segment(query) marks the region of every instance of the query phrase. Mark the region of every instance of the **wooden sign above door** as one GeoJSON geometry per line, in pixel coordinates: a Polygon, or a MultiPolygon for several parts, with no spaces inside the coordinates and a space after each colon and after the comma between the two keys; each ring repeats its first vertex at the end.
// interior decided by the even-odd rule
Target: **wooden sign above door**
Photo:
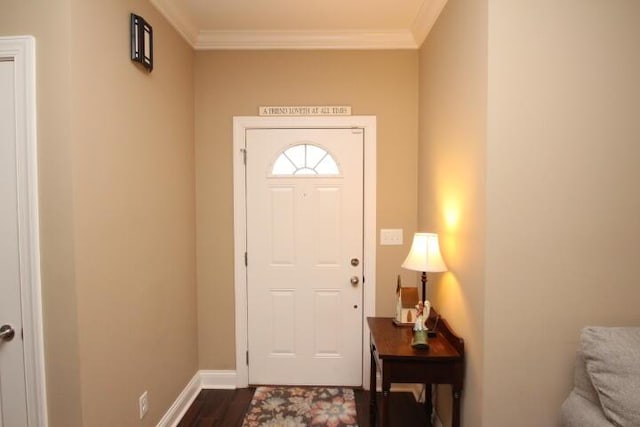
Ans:
{"type": "Polygon", "coordinates": [[[351,106],[259,106],[259,116],[351,116],[351,106]]]}

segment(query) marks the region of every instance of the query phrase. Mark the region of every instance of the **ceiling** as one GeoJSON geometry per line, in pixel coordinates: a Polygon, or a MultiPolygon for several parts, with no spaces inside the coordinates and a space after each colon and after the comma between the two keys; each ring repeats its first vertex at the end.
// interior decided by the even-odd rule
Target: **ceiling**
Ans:
{"type": "Polygon", "coordinates": [[[426,37],[445,4],[445,0],[217,0],[149,0],[195,49],[417,49],[426,37]]]}

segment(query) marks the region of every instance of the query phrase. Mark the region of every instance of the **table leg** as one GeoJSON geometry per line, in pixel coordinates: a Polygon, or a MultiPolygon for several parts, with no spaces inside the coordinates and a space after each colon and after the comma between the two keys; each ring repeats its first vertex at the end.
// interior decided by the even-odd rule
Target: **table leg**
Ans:
{"type": "Polygon", "coordinates": [[[460,427],[460,414],[461,392],[462,392],[461,388],[456,387],[452,387],[453,403],[452,423],[452,427],[460,427]]]}
{"type": "Polygon", "coordinates": [[[432,384],[425,384],[424,408],[427,415],[429,421],[429,425],[431,425],[432,415],[433,411],[432,398],[432,384]]]}
{"type": "Polygon", "coordinates": [[[389,378],[385,375],[385,371],[383,369],[382,376],[382,401],[381,420],[380,427],[384,427],[389,426],[389,407],[390,391],[391,383],[389,378]]]}
{"type": "Polygon", "coordinates": [[[375,358],[372,347],[370,352],[371,356],[370,377],[370,420],[371,426],[375,426],[375,422],[377,415],[377,382],[376,378],[377,374],[377,370],[375,358]]]}

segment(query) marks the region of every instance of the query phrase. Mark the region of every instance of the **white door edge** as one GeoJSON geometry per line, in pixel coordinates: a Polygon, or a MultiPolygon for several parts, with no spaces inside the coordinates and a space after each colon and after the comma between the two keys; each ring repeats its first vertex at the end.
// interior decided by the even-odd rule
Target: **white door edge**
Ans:
{"type": "Polygon", "coordinates": [[[48,426],[47,411],[41,290],[38,199],[36,96],[36,70],[35,39],[31,36],[18,36],[16,37],[0,37],[0,60],[11,60],[15,65],[16,121],[17,125],[16,139],[17,182],[18,198],[20,202],[18,215],[20,271],[21,281],[22,315],[24,335],[25,375],[27,398],[27,413],[30,426],[48,426]]]}
{"type": "Polygon", "coordinates": [[[376,277],[376,172],[377,165],[376,145],[376,116],[304,117],[275,117],[237,116],[233,122],[233,169],[234,191],[234,259],[236,370],[236,387],[241,388],[248,386],[248,367],[246,361],[246,356],[248,349],[247,291],[246,268],[244,262],[244,256],[246,249],[246,190],[244,160],[245,133],[247,129],[266,128],[272,129],[283,128],[362,128],[364,132],[364,258],[364,290],[362,365],[363,387],[368,388],[370,371],[369,334],[365,318],[375,315],[376,277]]]}

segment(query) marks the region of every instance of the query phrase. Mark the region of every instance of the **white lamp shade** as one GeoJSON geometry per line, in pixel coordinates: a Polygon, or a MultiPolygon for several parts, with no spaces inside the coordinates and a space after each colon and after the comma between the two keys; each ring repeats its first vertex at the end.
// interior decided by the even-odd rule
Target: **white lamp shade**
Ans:
{"type": "Polygon", "coordinates": [[[440,252],[438,235],[434,233],[415,233],[410,251],[402,266],[405,269],[422,272],[443,272],[448,271],[447,267],[443,260],[440,252]]]}

